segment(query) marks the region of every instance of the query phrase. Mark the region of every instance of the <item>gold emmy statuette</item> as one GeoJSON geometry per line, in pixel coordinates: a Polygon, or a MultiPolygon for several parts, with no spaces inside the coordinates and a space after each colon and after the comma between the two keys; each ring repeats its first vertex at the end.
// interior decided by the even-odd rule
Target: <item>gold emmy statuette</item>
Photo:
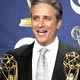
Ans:
{"type": "Polygon", "coordinates": [[[80,55],[78,53],[74,52],[68,52],[64,58],[64,63],[63,61],[65,75],[66,76],[66,80],[77,80],[78,78],[79,71],[80,67],[80,55]]]}
{"type": "Polygon", "coordinates": [[[0,68],[3,75],[6,80],[18,80],[18,66],[17,62],[14,57],[10,54],[5,54],[4,57],[0,58],[0,68]]]}

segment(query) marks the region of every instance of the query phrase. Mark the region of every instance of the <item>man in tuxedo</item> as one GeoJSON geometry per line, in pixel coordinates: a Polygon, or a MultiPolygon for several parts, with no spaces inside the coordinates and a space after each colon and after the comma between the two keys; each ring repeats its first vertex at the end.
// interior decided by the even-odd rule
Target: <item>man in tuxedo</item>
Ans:
{"type": "MultiPolygon", "coordinates": [[[[59,40],[58,36],[56,34],[61,25],[62,21],[62,14],[63,16],[62,6],[60,2],[60,0],[34,0],[32,1],[31,10],[31,16],[32,26],[32,30],[35,36],[35,40],[31,45],[27,46],[23,46],[17,49],[12,50],[6,53],[7,54],[12,54],[15,58],[18,63],[18,80],[39,80],[37,79],[36,78],[37,66],[39,55],[40,52],[39,52],[41,48],[47,48],[48,50],[46,54],[45,55],[47,60],[49,73],[49,79],[47,80],[66,80],[66,77],[64,71],[64,67],[63,63],[65,55],[67,52],[71,52],[73,51],[78,53],[79,55],[80,53],[80,49],[74,46],[72,46],[68,44],[66,44],[59,40]]],[[[78,75],[78,80],[80,80],[80,75],[78,75]]],[[[43,79],[38,79],[41,80],[43,79]]],[[[46,80],[45,78],[44,80],[46,80]]]]}

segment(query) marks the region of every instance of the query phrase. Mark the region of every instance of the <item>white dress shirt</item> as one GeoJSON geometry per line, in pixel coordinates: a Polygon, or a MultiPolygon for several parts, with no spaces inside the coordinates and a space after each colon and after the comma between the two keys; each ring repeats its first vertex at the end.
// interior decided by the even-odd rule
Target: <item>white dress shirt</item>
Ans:
{"type": "MultiPolygon", "coordinates": [[[[52,43],[45,47],[46,48],[48,49],[47,53],[45,55],[48,63],[49,73],[49,80],[53,79],[52,78],[52,75],[54,68],[56,57],[58,49],[58,47],[59,41],[57,36],[56,38],[52,43]]],[[[42,46],[35,40],[34,46],[33,49],[32,64],[32,80],[35,80],[36,72],[38,59],[39,57],[39,50],[44,47],[42,46]]]]}

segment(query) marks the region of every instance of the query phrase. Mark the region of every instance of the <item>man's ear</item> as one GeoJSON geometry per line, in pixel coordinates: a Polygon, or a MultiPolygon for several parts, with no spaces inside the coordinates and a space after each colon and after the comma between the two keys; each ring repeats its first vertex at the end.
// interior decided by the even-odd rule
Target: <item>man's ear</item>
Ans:
{"type": "Polygon", "coordinates": [[[62,23],[62,20],[58,20],[57,25],[57,31],[59,29],[62,23]]]}

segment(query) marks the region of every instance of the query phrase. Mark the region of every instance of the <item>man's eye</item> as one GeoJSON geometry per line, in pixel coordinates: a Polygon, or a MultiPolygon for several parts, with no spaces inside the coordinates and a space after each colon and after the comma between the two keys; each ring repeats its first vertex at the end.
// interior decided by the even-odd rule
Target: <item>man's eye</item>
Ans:
{"type": "Polygon", "coordinates": [[[36,17],[31,18],[34,20],[38,20],[38,18],[36,17]]]}
{"type": "Polygon", "coordinates": [[[48,17],[44,18],[47,20],[51,20],[52,19],[48,17]]]}

